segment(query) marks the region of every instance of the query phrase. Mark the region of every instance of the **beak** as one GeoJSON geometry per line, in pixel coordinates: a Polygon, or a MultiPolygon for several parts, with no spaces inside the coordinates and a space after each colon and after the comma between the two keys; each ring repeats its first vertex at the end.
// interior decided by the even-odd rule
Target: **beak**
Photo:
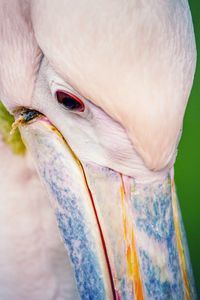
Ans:
{"type": "MultiPolygon", "coordinates": [[[[40,177],[48,190],[57,221],[59,229],[74,271],[77,285],[81,299],[137,299],[141,300],[145,298],[150,299],[156,298],[165,299],[166,295],[180,299],[184,299],[185,290],[190,293],[188,274],[188,263],[183,253],[182,234],[180,225],[176,228],[176,223],[179,224],[179,220],[175,223],[172,201],[171,181],[168,174],[161,182],[148,186],[137,184],[133,178],[121,174],[107,168],[80,161],[68,143],[46,117],[33,111],[24,111],[20,118],[20,130],[27,146],[33,157],[40,177]],[[180,245],[176,242],[179,234],[180,245]],[[182,277],[186,278],[184,283],[182,277]]],[[[176,202],[174,210],[178,211],[176,202]]],[[[180,218],[177,212],[176,219],[180,218]]]]}

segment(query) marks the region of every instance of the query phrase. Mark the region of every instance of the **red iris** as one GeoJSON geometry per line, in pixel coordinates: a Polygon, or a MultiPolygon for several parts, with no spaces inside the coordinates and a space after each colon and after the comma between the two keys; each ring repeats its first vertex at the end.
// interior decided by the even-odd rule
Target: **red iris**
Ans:
{"type": "Polygon", "coordinates": [[[61,91],[57,91],[56,94],[58,102],[60,103],[66,108],[73,111],[83,112],[85,108],[85,106],[83,102],[76,96],[68,92],[61,91]]]}

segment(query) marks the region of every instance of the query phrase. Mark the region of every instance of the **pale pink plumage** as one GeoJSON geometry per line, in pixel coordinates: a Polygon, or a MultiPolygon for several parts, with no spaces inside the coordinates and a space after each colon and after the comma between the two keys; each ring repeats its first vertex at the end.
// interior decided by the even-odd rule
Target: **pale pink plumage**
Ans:
{"type": "Polygon", "coordinates": [[[41,52],[38,47],[37,42],[56,71],[60,73],[63,79],[69,82],[84,96],[94,102],[125,127],[137,151],[140,155],[148,168],[156,170],[171,166],[174,161],[185,109],[192,83],[195,66],[196,53],[192,23],[187,1],[169,2],[155,5],[150,1],[146,2],[130,1],[97,1],[95,5],[89,0],[75,2],[67,1],[51,1],[51,5],[46,1],[18,1],[8,2],[1,0],[1,20],[0,39],[4,41],[0,46],[1,86],[0,97],[9,106],[30,105],[36,74],[39,64],[41,52]],[[31,18],[36,36],[37,44],[32,31],[31,18]]]}
{"type": "Polygon", "coordinates": [[[70,0],[53,1],[48,6],[48,0],[32,1],[32,13],[33,25],[37,40],[43,52],[55,70],[84,96],[100,107],[125,127],[134,146],[148,168],[155,170],[160,170],[173,164],[185,109],[190,91],[194,74],[196,53],[192,23],[187,1],[145,1],[97,0],[93,6],[93,0],[68,1],[70,0]]]}
{"type": "MultiPolygon", "coordinates": [[[[48,76],[48,70],[54,69],[63,81],[68,83],[86,99],[90,100],[110,116],[98,112],[98,108],[93,108],[99,118],[89,132],[85,126],[86,136],[97,138],[97,150],[100,143],[100,153],[109,163],[114,156],[113,148],[119,150],[115,163],[124,162],[136,166],[136,171],[141,170],[140,177],[155,174],[149,169],[167,171],[173,164],[185,109],[193,78],[196,56],[193,31],[187,1],[183,0],[167,2],[142,1],[96,0],[96,6],[92,0],[66,1],[34,1],[18,0],[14,1],[0,0],[0,97],[10,111],[21,106],[40,108],[45,112],[45,106],[49,106],[48,117],[58,116],[54,123],[63,130],[64,112],[53,103],[43,101],[42,97],[52,100],[48,85],[55,76],[48,76]],[[121,133],[114,141],[106,140],[99,125],[105,118],[111,133],[121,133]],[[38,76],[42,52],[46,56],[47,70],[44,69],[45,61],[41,69],[42,73],[38,76]],[[109,116],[119,122],[123,127],[117,127],[109,116]],[[120,149],[121,140],[128,146],[120,149]],[[98,141],[98,137],[103,137],[104,143],[98,141]],[[130,140],[125,136],[125,131],[129,134],[130,140]],[[126,162],[123,155],[128,157],[126,162]]],[[[34,171],[27,166],[25,160],[13,156],[1,141],[0,147],[1,157],[6,158],[1,164],[1,177],[0,190],[5,192],[0,209],[1,230],[0,257],[0,299],[62,299],[70,290],[74,298],[77,297],[71,271],[66,271],[63,247],[59,240],[54,218],[46,200],[46,196],[42,189],[34,171]],[[8,166],[14,167],[9,173],[8,166]],[[39,266],[31,264],[37,262],[39,266]],[[24,191],[20,191],[23,185],[24,191]]],[[[67,121],[73,128],[74,122],[69,116],[67,121]]],[[[74,137],[75,145],[80,147],[74,130],[74,137]]],[[[77,126],[83,127],[85,120],[81,120],[77,126]]],[[[85,155],[85,148],[79,150],[85,155]]],[[[91,148],[89,141],[86,149],[91,148]]],[[[96,156],[94,162],[100,157],[96,156]]]]}
{"type": "Polygon", "coordinates": [[[36,42],[32,27],[30,15],[30,1],[25,0],[19,1],[21,0],[11,1],[1,0],[0,3],[0,54],[0,98],[7,106],[10,110],[17,105],[24,105],[25,102],[28,107],[31,103],[32,95],[41,57],[41,52],[36,42]]]}

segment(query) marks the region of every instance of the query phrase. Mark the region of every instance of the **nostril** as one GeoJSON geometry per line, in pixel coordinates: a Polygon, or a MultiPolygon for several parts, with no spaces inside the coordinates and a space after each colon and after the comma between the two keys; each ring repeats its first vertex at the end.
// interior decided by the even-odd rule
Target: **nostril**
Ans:
{"type": "Polygon", "coordinates": [[[34,120],[45,116],[37,110],[21,107],[23,108],[20,108],[16,109],[13,113],[15,117],[15,121],[12,125],[12,129],[10,133],[11,134],[13,134],[18,126],[20,125],[24,125],[29,123],[30,122],[34,121],[34,120]]]}
{"type": "Polygon", "coordinates": [[[31,121],[36,118],[42,115],[41,113],[35,110],[28,109],[24,109],[26,110],[22,111],[20,115],[23,117],[23,121],[26,123],[31,121]]]}
{"type": "Polygon", "coordinates": [[[40,112],[34,109],[32,109],[24,107],[19,107],[21,108],[18,108],[13,111],[13,115],[14,115],[16,122],[19,118],[21,121],[21,123],[27,123],[38,117],[42,116],[44,115],[40,112]]]}

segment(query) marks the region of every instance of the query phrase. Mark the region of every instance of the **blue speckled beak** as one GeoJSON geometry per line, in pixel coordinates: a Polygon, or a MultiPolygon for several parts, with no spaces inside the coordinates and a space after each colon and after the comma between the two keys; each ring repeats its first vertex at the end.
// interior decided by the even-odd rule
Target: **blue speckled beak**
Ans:
{"type": "Polygon", "coordinates": [[[180,219],[180,214],[173,185],[169,173],[161,182],[148,185],[136,184],[134,179],[104,167],[81,162],[56,128],[52,126],[45,116],[31,117],[26,120],[20,127],[23,138],[35,161],[37,169],[41,179],[45,184],[49,193],[66,250],[67,254],[70,258],[74,272],[78,289],[81,299],[93,299],[97,300],[112,299],[195,299],[195,293],[191,270],[183,228],[180,219]]]}

